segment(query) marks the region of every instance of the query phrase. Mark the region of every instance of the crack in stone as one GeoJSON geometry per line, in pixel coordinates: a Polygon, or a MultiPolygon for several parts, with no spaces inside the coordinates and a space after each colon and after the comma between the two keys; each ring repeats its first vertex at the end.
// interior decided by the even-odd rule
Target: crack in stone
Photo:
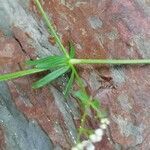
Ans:
{"type": "Polygon", "coordinates": [[[25,55],[28,55],[26,51],[23,47],[22,44],[16,36],[13,36],[13,37],[15,40],[19,45],[21,49],[25,55]]]}

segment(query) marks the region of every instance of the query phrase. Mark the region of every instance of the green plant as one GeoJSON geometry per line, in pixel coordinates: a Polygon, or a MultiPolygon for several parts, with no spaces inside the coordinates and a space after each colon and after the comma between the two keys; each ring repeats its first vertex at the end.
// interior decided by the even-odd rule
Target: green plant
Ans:
{"type": "Polygon", "coordinates": [[[89,137],[92,142],[97,142],[101,140],[103,134],[103,130],[106,129],[106,128],[109,123],[108,119],[107,118],[106,119],[107,115],[103,110],[99,101],[88,95],[84,87],[84,85],[80,77],[79,76],[75,66],[77,64],[110,64],[114,65],[139,64],[150,64],[150,59],[124,60],[100,59],[75,59],[75,48],[72,42],[69,43],[69,53],[63,45],[58,35],[54,29],[51,23],[43,9],[39,1],[40,0],[34,0],[37,6],[47,25],[48,29],[50,33],[54,38],[59,48],[63,53],[63,55],[61,56],[49,56],[41,59],[35,60],[30,60],[26,62],[27,65],[32,67],[33,69],[26,70],[13,73],[0,75],[0,81],[8,80],[20,77],[27,75],[36,73],[40,72],[54,70],[44,77],[33,84],[32,88],[38,88],[42,87],[56,79],[69,71],[71,71],[71,75],[64,91],[64,96],[67,97],[69,93],[75,79],[76,79],[78,85],[80,89],[80,90],[74,93],[74,95],[79,101],[80,105],[82,105],[83,110],[83,114],[81,118],[81,123],[78,136],[77,143],[76,147],[72,148],[73,149],[83,149],[83,147],[88,147],[93,146],[89,140],[81,142],[80,141],[82,137],[89,137]],[[100,128],[94,131],[85,127],[85,123],[88,116],[88,112],[90,108],[91,109],[95,111],[95,116],[96,120],[99,120],[100,124],[100,128]]]}

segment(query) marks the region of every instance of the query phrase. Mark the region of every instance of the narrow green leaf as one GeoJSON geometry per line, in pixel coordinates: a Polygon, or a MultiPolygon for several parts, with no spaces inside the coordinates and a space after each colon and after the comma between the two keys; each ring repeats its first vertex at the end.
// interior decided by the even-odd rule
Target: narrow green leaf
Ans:
{"type": "Polygon", "coordinates": [[[100,107],[100,102],[98,100],[94,99],[95,100],[91,101],[92,105],[96,108],[99,109],[100,107]]]}
{"type": "Polygon", "coordinates": [[[87,94],[82,91],[80,90],[75,93],[75,97],[76,97],[80,100],[81,100],[82,103],[85,104],[88,102],[89,98],[89,96],[85,95],[87,94]]]}
{"type": "Polygon", "coordinates": [[[43,71],[45,71],[45,69],[29,69],[31,70],[18,71],[18,72],[6,74],[0,75],[0,81],[4,81],[17,78],[27,75],[32,74],[43,71]]]}
{"type": "Polygon", "coordinates": [[[70,68],[68,67],[64,67],[59,69],[55,71],[54,71],[51,73],[50,73],[43,78],[38,81],[34,83],[32,87],[35,88],[39,88],[49,83],[57,78],[66,72],[68,72],[66,71],[70,68]]]}
{"type": "Polygon", "coordinates": [[[56,63],[55,64],[53,63],[54,64],[47,63],[43,64],[45,63],[41,64],[39,64],[34,68],[41,69],[48,69],[55,68],[56,70],[57,67],[61,68],[59,67],[67,66],[66,63],[60,63],[62,64],[58,63],[60,64],[56,63]]]}
{"type": "Polygon", "coordinates": [[[50,68],[48,69],[58,67],[67,66],[68,60],[67,58],[63,57],[61,58],[60,58],[50,61],[45,61],[47,62],[37,64],[35,67],[39,69],[46,68],[44,69],[48,68],[46,69],[50,68]]]}
{"type": "Polygon", "coordinates": [[[69,42],[70,53],[70,57],[73,58],[75,57],[75,48],[73,43],[71,42],[69,42]]]}
{"type": "Polygon", "coordinates": [[[66,97],[67,97],[71,89],[74,79],[74,72],[72,70],[71,76],[68,82],[64,91],[65,98],[66,97]]]}
{"type": "Polygon", "coordinates": [[[48,61],[50,59],[51,59],[52,56],[49,56],[47,57],[34,60],[30,60],[26,61],[26,65],[32,65],[30,66],[37,65],[38,63],[42,63],[48,61]]]}
{"type": "Polygon", "coordinates": [[[30,60],[26,62],[27,65],[31,65],[31,66],[35,65],[49,62],[49,63],[58,61],[59,60],[66,57],[62,56],[47,56],[49,57],[42,58],[35,60],[30,60]]]}

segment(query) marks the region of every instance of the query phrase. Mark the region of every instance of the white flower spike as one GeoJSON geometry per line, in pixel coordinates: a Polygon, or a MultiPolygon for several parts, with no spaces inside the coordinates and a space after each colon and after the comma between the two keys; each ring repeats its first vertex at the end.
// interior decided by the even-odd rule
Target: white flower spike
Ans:
{"type": "Polygon", "coordinates": [[[94,134],[92,134],[89,136],[89,140],[85,140],[78,144],[74,147],[73,146],[71,150],[84,150],[84,148],[87,150],[95,150],[95,145],[94,147],[93,143],[99,142],[101,141],[104,134],[104,130],[107,129],[107,125],[109,125],[110,121],[109,122],[108,118],[102,118],[101,121],[100,128],[96,129],[94,132],[94,134]]]}

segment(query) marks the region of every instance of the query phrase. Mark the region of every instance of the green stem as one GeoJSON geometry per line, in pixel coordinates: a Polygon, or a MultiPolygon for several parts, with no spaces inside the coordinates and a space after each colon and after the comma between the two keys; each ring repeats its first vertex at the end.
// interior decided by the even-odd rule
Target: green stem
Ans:
{"type": "Polygon", "coordinates": [[[59,47],[63,52],[66,56],[68,59],[69,57],[69,56],[65,48],[61,42],[61,41],[55,30],[52,25],[52,24],[49,19],[45,12],[44,11],[39,1],[40,0],[34,0],[36,4],[44,19],[47,25],[50,30],[50,34],[52,34],[53,35],[55,39],[57,44],[58,44],[59,47]]]}
{"type": "Polygon", "coordinates": [[[101,119],[103,116],[100,110],[96,108],[93,104],[93,103],[90,104],[91,106],[97,113],[98,118],[101,119]]]}
{"type": "MultiPolygon", "coordinates": [[[[80,139],[83,131],[82,128],[84,127],[85,119],[86,121],[87,111],[85,110],[81,120],[81,124],[79,130],[78,136],[77,139],[77,143],[80,143],[80,139]]],[[[86,109],[86,107],[84,108],[86,109]]]]}
{"type": "Polygon", "coordinates": [[[150,59],[137,59],[131,60],[129,59],[125,60],[121,59],[123,60],[119,59],[70,59],[70,64],[74,65],[75,64],[105,64],[120,65],[124,65],[131,64],[129,65],[140,64],[150,64],[150,59]]]}
{"type": "Polygon", "coordinates": [[[78,85],[81,89],[82,91],[86,93],[86,92],[83,82],[79,76],[77,72],[75,67],[71,64],[70,65],[70,66],[76,77],[78,85]]]}
{"type": "Polygon", "coordinates": [[[46,70],[44,69],[31,69],[29,70],[19,71],[14,73],[4,74],[0,75],[0,81],[4,81],[17,78],[27,75],[36,73],[41,72],[46,70]]]}

